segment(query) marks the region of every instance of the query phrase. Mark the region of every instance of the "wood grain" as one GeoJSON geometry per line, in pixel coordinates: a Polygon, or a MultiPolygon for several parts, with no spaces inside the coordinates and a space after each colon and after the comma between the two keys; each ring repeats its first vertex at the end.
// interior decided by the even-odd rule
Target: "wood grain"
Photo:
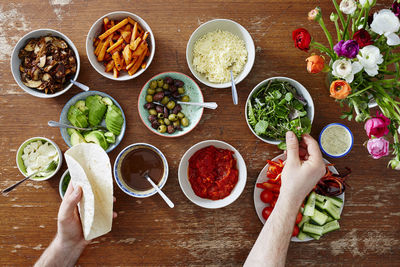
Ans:
{"type": "MultiPolygon", "coordinates": [[[[115,187],[117,218],[114,223],[112,232],[94,241],[85,251],[79,260],[78,265],[133,266],[242,266],[262,226],[254,210],[253,193],[255,180],[267,160],[281,153],[276,147],[261,142],[248,130],[244,115],[244,104],[250,90],[262,80],[274,76],[286,76],[296,79],[306,87],[314,99],[316,114],[312,133],[315,138],[326,124],[339,121],[340,107],[328,96],[324,75],[309,75],[305,68],[306,53],[296,50],[291,40],[291,31],[299,27],[306,27],[317,40],[323,40],[324,36],[318,25],[307,21],[306,13],[317,5],[321,6],[326,20],[334,8],[329,1],[290,0],[286,1],[269,0],[237,1],[181,1],[177,0],[131,1],[81,1],[77,0],[51,1],[29,0],[31,1],[0,2],[0,163],[0,187],[4,188],[22,178],[15,164],[16,150],[23,141],[34,136],[45,136],[55,141],[65,153],[67,147],[57,129],[47,127],[47,120],[57,120],[64,104],[80,90],[75,87],[65,94],[54,99],[38,99],[23,92],[13,80],[9,66],[9,54],[18,39],[30,30],[49,27],[63,32],[74,42],[79,51],[82,64],[79,81],[94,89],[108,93],[122,105],[127,119],[127,130],[123,141],[110,155],[112,164],[120,150],[131,143],[146,142],[155,145],[165,153],[171,167],[169,178],[164,191],[175,203],[175,209],[169,209],[159,196],[142,199],[131,198],[115,187]],[[206,101],[215,101],[220,105],[216,111],[205,110],[202,120],[195,130],[183,137],[175,139],[162,138],[150,132],[142,123],[137,112],[137,96],[143,84],[155,74],[165,71],[179,71],[190,75],[185,56],[186,44],[192,32],[202,23],[215,18],[232,19],[243,25],[253,37],[256,48],[256,58],[254,66],[248,77],[238,85],[239,105],[233,106],[229,89],[211,89],[199,83],[206,101]],[[137,79],[125,82],[115,82],[102,77],[90,66],[85,51],[85,38],[93,22],[104,14],[116,10],[130,11],[144,18],[153,30],[156,40],[156,53],[150,68],[137,79]],[[248,170],[248,180],[244,191],[238,200],[228,207],[216,210],[208,210],[195,206],[182,193],[177,178],[177,170],[181,156],[192,145],[207,138],[226,141],[236,147],[245,159],[248,170]]],[[[287,262],[288,266],[351,266],[400,266],[400,184],[399,173],[386,168],[387,159],[375,160],[370,158],[363,144],[367,137],[361,124],[345,122],[355,134],[355,144],[351,153],[343,159],[330,160],[340,169],[349,166],[353,171],[349,183],[340,231],[333,232],[318,241],[303,243],[290,243],[287,262]]],[[[61,199],[58,194],[58,180],[66,168],[66,164],[53,179],[43,182],[28,182],[7,196],[0,196],[1,223],[0,232],[0,265],[21,266],[32,265],[52,239],[56,231],[56,216],[61,199]]],[[[379,9],[388,7],[391,1],[379,1],[379,9]]]]}

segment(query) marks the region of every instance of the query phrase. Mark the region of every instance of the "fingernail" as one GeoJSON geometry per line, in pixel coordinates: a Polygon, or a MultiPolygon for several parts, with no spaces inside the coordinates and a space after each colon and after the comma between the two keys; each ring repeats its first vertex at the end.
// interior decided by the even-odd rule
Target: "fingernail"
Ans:
{"type": "Polygon", "coordinates": [[[286,138],[290,140],[291,139],[292,139],[296,138],[295,134],[291,131],[287,131],[289,132],[286,132],[286,138]]]}
{"type": "Polygon", "coordinates": [[[78,196],[81,192],[81,191],[80,187],[76,187],[75,189],[74,187],[74,196],[78,196]]]}

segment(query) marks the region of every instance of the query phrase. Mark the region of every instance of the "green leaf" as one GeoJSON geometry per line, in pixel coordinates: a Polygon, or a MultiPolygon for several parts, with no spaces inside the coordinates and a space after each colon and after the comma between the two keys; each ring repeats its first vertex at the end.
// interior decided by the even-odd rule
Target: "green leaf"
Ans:
{"type": "Polygon", "coordinates": [[[268,122],[263,120],[261,120],[256,123],[258,124],[256,124],[254,129],[257,135],[260,135],[265,134],[266,131],[268,127],[268,122]]]}
{"type": "Polygon", "coordinates": [[[287,102],[288,102],[292,100],[293,98],[293,94],[289,92],[287,94],[286,92],[285,99],[287,102]]]}
{"type": "Polygon", "coordinates": [[[286,142],[282,142],[278,144],[277,147],[282,150],[286,150],[287,149],[286,142]]]}
{"type": "Polygon", "coordinates": [[[282,97],[282,93],[278,90],[276,90],[272,92],[272,96],[276,99],[280,99],[282,97]]]}

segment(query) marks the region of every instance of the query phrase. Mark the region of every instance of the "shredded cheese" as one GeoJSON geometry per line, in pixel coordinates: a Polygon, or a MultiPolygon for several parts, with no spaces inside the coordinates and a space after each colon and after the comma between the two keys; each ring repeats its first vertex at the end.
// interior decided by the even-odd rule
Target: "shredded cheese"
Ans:
{"type": "Polygon", "coordinates": [[[235,78],[243,69],[247,61],[247,52],[244,41],[242,40],[236,35],[228,31],[216,30],[217,31],[210,32],[198,39],[195,44],[193,50],[193,65],[198,72],[204,74],[209,81],[215,83],[224,83],[230,81],[230,67],[235,78]]]}

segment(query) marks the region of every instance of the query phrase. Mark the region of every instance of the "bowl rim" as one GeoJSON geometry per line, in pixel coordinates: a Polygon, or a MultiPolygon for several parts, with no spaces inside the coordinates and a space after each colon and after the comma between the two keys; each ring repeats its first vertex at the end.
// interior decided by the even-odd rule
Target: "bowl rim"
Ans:
{"type": "MultiPolygon", "coordinates": [[[[230,144],[224,141],[218,140],[204,140],[197,143],[191,146],[184,154],[181,158],[178,168],[178,181],[181,189],[184,194],[190,201],[198,206],[209,209],[216,209],[225,207],[231,204],[237,200],[243,192],[247,182],[247,168],[246,163],[243,157],[237,149],[230,144]],[[190,188],[189,190],[193,191],[190,182],[188,181],[188,177],[187,173],[183,178],[181,174],[183,166],[183,161],[189,161],[188,156],[193,150],[195,154],[201,148],[197,148],[202,145],[205,144],[208,146],[221,144],[229,147],[229,150],[233,151],[237,162],[238,172],[238,181],[235,186],[233,190],[238,186],[238,191],[234,197],[231,190],[231,194],[222,199],[216,200],[210,200],[217,205],[211,206],[206,203],[200,203],[190,197],[183,187],[183,179],[187,180],[190,188]],[[231,197],[230,201],[223,203],[226,198],[231,197]],[[239,162],[243,163],[243,168],[239,169],[240,164],[239,162]],[[241,179],[239,178],[244,177],[241,179]]],[[[193,193],[197,198],[198,196],[194,192],[193,193]]],[[[210,199],[201,198],[206,200],[210,199]]]]}
{"type": "Polygon", "coordinates": [[[159,188],[162,189],[166,183],[168,179],[169,173],[169,167],[167,159],[160,149],[159,149],[153,145],[146,143],[134,143],[129,145],[122,150],[121,151],[116,158],[115,163],[114,161],[113,172],[115,181],[119,188],[125,193],[130,196],[140,198],[146,198],[156,194],[157,192],[154,188],[147,190],[152,192],[150,192],[145,194],[138,194],[131,191],[121,182],[122,178],[123,177],[120,178],[118,174],[118,166],[120,162],[122,156],[130,149],[134,147],[141,146],[143,146],[148,147],[156,152],[161,158],[164,164],[165,168],[164,172],[165,174],[161,179],[158,185],[159,188]]]}
{"type": "Polygon", "coordinates": [[[26,172],[23,171],[19,163],[19,159],[21,158],[21,163],[24,164],[22,158],[22,153],[23,153],[22,149],[26,147],[28,144],[38,140],[45,141],[53,145],[56,149],[58,154],[59,160],[57,166],[57,167],[54,172],[49,175],[39,179],[29,178],[29,180],[34,181],[44,181],[49,179],[53,177],[60,169],[62,165],[63,158],[62,153],[60,149],[56,143],[48,138],[44,137],[36,136],[37,137],[32,137],[24,141],[19,147],[16,154],[16,164],[18,168],[18,169],[23,176],[26,177],[28,176],[26,172]],[[19,155],[21,151],[21,156],[19,156],[19,155]]]}
{"type": "Polygon", "coordinates": [[[340,158],[345,156],[352,150],[354,143],[354,137],[350,129],[345,125],[341,123],[331,123],[327,125],[321,130],[321,131],[319,135],[318,141],[321,151],[326,155],[332,158],[340,158]],[[337,155],[332,155],[327,152],[326,152],[321,143],[321,138],[323,133],[330,127],[334,126],[337,125],[343,127],[349,134],[351,139],[351,143],[349,147],[343,154],[337,155]]]}
{"type": "Polygon", "coordinates": [[[299,91],[298,86],[293,85],[293,83],[297,83],[304,89],[304,93],[300,92],[302,94],[306,93],[305,94],[309,96],[311,100],[310,104],[307,100],[307,103],[310,107],[311,113],[309,117],[307,113],[307,115],[310,119],[312,125],[314,118],[315,112],[315,108],[313,100],[310,93],[308,91],[306,87],[296,80],[293,79],[288,77],[280,76],[275,76],[266,79],[257,84],[250,92],[246,100],[245,105],[245,116],[246,122],[248,127],[255,136],[259,139],[266,143],[270,144],[277,145],[283,141],[279,140],[267,140],[264,138],[257,135],[249,123],[248,115],[248,104],[252,95],[258,90],[266,83],[271,80],[277,80],[281,79],[281,80],[290,82],[296,89],[298,93],[299,91]]]}
{"type": "Polygon", "coordinates": [[[174,135],[169,135],[160,133],[156,130],[148,126],[145,122],[140,111],[140,98],[142,94],[142,93],[145,89],[146,85],[157,77],[161,75],[172,73],[185,76],[192,81],[199,91],[203,102],[204,102],[204,97],[200,87],[196,82],[196,81],[189,76],[183,73],[175,71],[169,71],[165,72],[159,73],[155,75],[147,81],[145,83],[140,91],[139,95],[138,96],[138,110],[139,116],[144,125],[152,132],[160,136],[170,138],[176,138],[187,134],[194,130],[200,122],[204,112],[204,108],[200,108],[201,112],[200,117],[197,123],[191,129],[186,132],[181,132],[180,134],[174,135]]]}
{"type": "MultiPolygon", "coordinates": [[[[248,55],[247,60],[244,68],[245,68],[248,63],[250,67],[247,73],[240,79],[234,81],[236,85],[243,81],[250,73],[254,65],[255,59],[255,48],[254,41],[252,37],[245,27],[237,22],[230,19],[226,19],[216,18],[218,19],[213,19],[203,23],[196,28],[192,33],[187,43],[186,48],[186,58],[187,64],[193,76],[199,81],[205,85],[214,88],[228,88],[232,86],[231,81],[224,83],[213,83],[199,79],[199,74],[192,65],[189,60],[189,53],[192,53],[192,51],[189,51],[189,45],[195,41],[193,39],[195,34],[203,27],[209,24],[218,22],[222,21],[231,23],[237,27],[247,35],[250,37],[248,42],[244,40],[247,49],[247,43],[253,52],[254,50],[254,56],[250,58],[248,55]]],[[[245,70],[243,69],[241,73],[245,70]]],[[[249,55],[249,50],[248,53],[249,55]]]]}
{"type": "Polygon", "coordinates": [[[42,98],[51,98],[56,97],[63,94],[69,90],[74,84],[70,82],[63,89],[53,94],[46,94],[38,90],[33,89],[26,86],[21,82],[20,75],[19,77],[20,71],[18,74],[14,72],[13,68],[13,64],[16,64],[17,62],[13,60],[15,54],[20,52],[16,50],[20,43],[25,42],[30,39],[30,35],[32,35],[38,32],[46,31],[55,33],[61,36],[66,41],[73,51],[75,55],[77,63],[77,69],[75,74],[72,80],[77,81],[79,75],[80,69],[80,58],[78,50],[75,45],[70,38],[69,38],[64,34],[59,31],[53,29],[47,28],[42,28],[34,30],[27,33],[22,37],[18,41],[14,47],[11,54],[10,61],[10,66],[12,75],[15,81],[22,90],[31,95],[35,97],[42,98]]]}
{"type": "Polygon", "coordinates": [[[86,55],[93,69],[94,69],[100,74],[104,77],[112,80],[119,81],[125,81],[133,79],[139,76],[145,72],[149,67],[154,57],[156,48],[155,39],[153,32],[151,28],[145,20],[139,16],[131,12],[127,11],[114,11],[106,14],[97,19],[92,25],[88,31],[85,44],[86,48],[86,55]],[[132,75],[120,76],[116,78],[112,75],[110,76],[106,75],[106,71],[98,69],[92,61],[89,50],[89,46],[94,42],[89,38],[91,32],[95,31],[95,26],[100,22],[106,17],[110,16],[112,15],[119,15],[123,16],[124,15],[129,16],[141,21],[140,23],[142,27],[146,29],[150,34],[149,34],[151,46],[152,48],[150,52],[150,56],[148,58],[146,68],[138,71],[132,75]]]}
{"type": "Polygon", "coordinates": [[[64,200],[64,195],[62,193],[62,186],[64,179],[67,174],[68,172],[69,174],[69,169],[66,169],[63,173],[60,179],[59,184],[59,194],[62,200],[63,198],[64,200]]]}
{"type": "MultiPolygon", "coordinates": [[[[78,98],[82,95],[88,95],[85,97],[92,95],[101,94],[99,95],[104,95],[112,100],[115,105],[121,110],[124,121],[124,123],[121,129],[121,133],[117,136],[121,136],[120,140],[116,142],[107,148],[106,153],[108,153],[115,149],[120,143],[122,140],[125,134],[126,126],[126,118],[123,110],[119,103],[111,96],[108,94],[104,92],[92,90],[81,92],[80,92],[69,99],[65,105],[63,107],[60,114],[59,121],[60,123],[62,120],[63,116],[61,116],[65,113],[66,114],[69,112],[67,111],[64,112],[64,110],[69,103],[73,100],[77,101],[79,100],[75,100],[78,98]]],[[[67,138],[63,133],[62,128],[60,128],[60,132],[63,139],[65,143],[68,147],[72,147],[72,144],[71,146],[67,143],[66,138],[67,138]]]]}

